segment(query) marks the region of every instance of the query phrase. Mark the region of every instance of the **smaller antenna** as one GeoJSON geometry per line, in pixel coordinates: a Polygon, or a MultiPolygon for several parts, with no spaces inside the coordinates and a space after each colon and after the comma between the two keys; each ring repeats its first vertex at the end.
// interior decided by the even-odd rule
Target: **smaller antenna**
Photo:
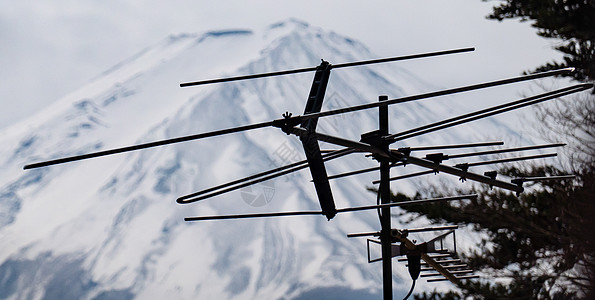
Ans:
{"type": "MultiPolygon", "coordinates": [[[[407,262],[406,267],[407,267],[413,281],[411,293],[415,285],[415,281],[419,278],[442,276],[442,280],[448,280],[454,283],[459,283],[459,281],[464,279],[477,278],[466,275],[473,272],[466,263],[462,263],[456,252],[456,245],[455,230],[459,227],[456,225],[444,226],[424,228],[404,229],[390,229],[390,240],[391,249],[390,258],[401,256],[406,256],[406,258],[400,258],[396,261],[403,262],[407,262]],[[437,236],[426,242],[416,244],[408,238],[410,233],[429,231],[441,231],[444,230],[449,230],[437,236]],[[446,237],[452,234],[453,241],[452,245],[446,246],[445,241],[446,237]],[[432,273],[424,273],[429,271],[436,271],[432,273]]],[[[377,262],[385,259],[384,255],[379,258],[372,258],[371,253],[371,244],[382,244],[381,240],[367,239],[368,262],[371,263],[377,262]]],[[[348,234],[347,237],[359,237],[372,236],[381,237],[382,231],[371,232],[348,234]]],[[[432,282],[430,278],[427,282],[432,282]]]]}

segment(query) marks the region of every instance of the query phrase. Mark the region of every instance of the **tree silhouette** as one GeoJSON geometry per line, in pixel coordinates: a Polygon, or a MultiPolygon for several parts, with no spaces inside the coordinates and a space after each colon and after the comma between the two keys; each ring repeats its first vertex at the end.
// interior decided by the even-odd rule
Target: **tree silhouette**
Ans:
{"type": "Polygon", "coordinates": [[[523,22],[530,21],[532,26],[538,29],[537,35],[547,38],[551,38],[559,40],[554,48],[563,53],[563,62],[549,62],[539,67],[534,71],[541,71],[555,69],[563,67],[575,67],[577,71],[568,75],[579,81],[595,81],[595,1],[591,0],[507,0],[494,8],[492,13],[487,18],[500,21],[507,19],[519,18],[523,22]]]}

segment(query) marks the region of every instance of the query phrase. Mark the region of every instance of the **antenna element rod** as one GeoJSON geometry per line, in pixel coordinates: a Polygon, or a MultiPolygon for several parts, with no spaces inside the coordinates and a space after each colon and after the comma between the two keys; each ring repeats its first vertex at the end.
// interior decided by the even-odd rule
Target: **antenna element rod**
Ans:
{"type": "MultiPolygon", "coordinates": [[[[409,55],[387,58],[378,59],[354,62],[339,64],[331,66],[333,69],[381,63],[396,61],[413,59],[444,55],[473,51],[476,49],[474,48],[461,48],[463,49],[458,49],[409,55]]],[[[184,87],[202,85],[234,81],[251,79],[268,77],[285,75],[308,72],[316,71],[316,67],[311,67],[307,68],[304,68],[289,70],[256,74],[223,78],[199,81],[182,83],[181,82],[180,87],[184,87]]]]}

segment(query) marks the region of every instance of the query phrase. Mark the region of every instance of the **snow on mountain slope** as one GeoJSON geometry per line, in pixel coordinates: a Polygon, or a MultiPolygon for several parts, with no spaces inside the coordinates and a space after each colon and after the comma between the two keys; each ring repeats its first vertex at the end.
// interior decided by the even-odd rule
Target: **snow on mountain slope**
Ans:
{"type": "MultiPolygon", "coordinates": [[[[381,292],[381,265],[367,263],[365,241],[345,238],[346,233],[379,229],[375,211],[341,215],[329,222],[322,216],[192,223],[182,222],[185,216],[317,209],[318,202],[307,170],[191,205],[177,205],[176,197],[305,158],[297,139],[273,127],[22,172],[21,167],[27,163],[276,119],[287,111],[301,115],[311,83],[311,73],[180,89],[178,83],[197,79],[266,72],[317,65],[321,58],[338,63],[377,57],[357,41],[290,19],[257,32],[243,29],[214,31],[202,34],[172,36],[102,74],[92,82],[28,120],[3,130],[0,146],[0,299],[149,299],[266,298],[285,299],[322,298],[331,293],[345,299],[376,298],[381,292]]],[[[438,89],[393,64],[333,70],[323,110],[376,101],[383,93],[392,98],[438,89]]],[[[396,132],[466,111],[451,98],[441,98],[391,107],[391,129],[396,132]]],[[[377,128],[376,109],[320,119],[318,131],[357,140],[360,134],[377,128]]],[[[373,204],[376,196],[365,190],[378,175],[372,173],[331,182],[338,207],[373,204]]],[[[419,138],[400,145],[460,143],[488,140],[481,126],[466,126],[419,138]]],[[[353,155],[327,163],[329,175],[375,165],[362,155],[353,155]]],[[[395,293],[406,293],[410,283],[405,268],[395,264],[395,293]]],[[[415,192],[416,183],[393,184],[393,189],[415,192]]],[[[417,290],[435,288],[421,285],[417,290]]],[[[405,54],[407,48],[394,50],[405,54]]]]}

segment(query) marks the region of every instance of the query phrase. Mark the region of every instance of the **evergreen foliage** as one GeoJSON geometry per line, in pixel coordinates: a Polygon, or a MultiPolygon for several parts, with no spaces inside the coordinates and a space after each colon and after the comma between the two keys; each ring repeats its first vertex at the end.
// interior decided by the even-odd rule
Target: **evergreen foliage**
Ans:
{"type": "Polygon", "coordinates": [[[554,48],[563,53],[563,62],[551,62],[539,67],[534,71],[542,71],[568,67],[575,67],[577,71],[568,75],[579,81],[595,81],[595,1],[591,0],[504,0],[500,5],[493,8],[493,12],[487,18],[501,21],[505,19],[518,18],[522,21],[531,21],[533,27],[538,29],[538,35],[547,38],[552,38],[560,40],[554,48]]]}

